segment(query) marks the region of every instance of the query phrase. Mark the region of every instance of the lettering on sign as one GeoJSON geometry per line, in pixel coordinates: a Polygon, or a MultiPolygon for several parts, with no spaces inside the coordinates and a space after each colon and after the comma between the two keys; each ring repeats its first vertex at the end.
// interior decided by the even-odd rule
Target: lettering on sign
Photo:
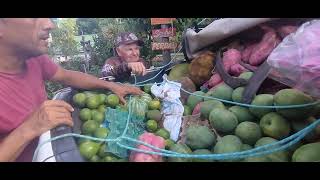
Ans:
{"type": "Polygon", "coordinates": [[[172,37],[176,35],[176,28],[164,28],[162,29],[156,29],[152,30],[152,35],[154,38],[161,37],[172,37]]]}
{"type": "Polygon", "coordinates": [[[177,47],[177,43],[173,42],[171,42],[157,43],[153,42],[152,45],[152,50],[166,50],[175,49],[177,47]]]}

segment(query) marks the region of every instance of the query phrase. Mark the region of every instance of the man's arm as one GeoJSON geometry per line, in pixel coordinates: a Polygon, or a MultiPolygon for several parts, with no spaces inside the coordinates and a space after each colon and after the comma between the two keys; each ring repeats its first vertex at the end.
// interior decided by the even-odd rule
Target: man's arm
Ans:
{"type": "Polygon", "coordinates": [[[32,139],[36,137],[31,134],[32,133],[28,133],[24,124],[23,124],[20,126],[9,134],[9,135],[0,142],[0,162],[11,162],[15,160],[21,153],[27,145],[28,144],[29,144],[32,139]]]}
{"type": "Polygon", "coordinates": [[[80,72],[76,71],[66,70],[60,67],[59,66],[57,71],[51,80],[55,81],[74,87],[84,89],[106,89],[111,90],[114,94],[118,95],[122,103],[126,103],[125,102],[124,96],[128,94],[141,94],[142,92],[139,88],[131,86],[126,85],[122,85],[112,82],[101,80],[94,76],[80,72]]]}
{"type": "Polygon", "coordinates": [[[106,62],[102,69],[101,73],[103,77],[111,76],[115,77],[118,81],[123,81],[129,79],[129,78],[131,74],[131,69],[129,68],[127,63],[123,63],[116,65],[110,64],[106,62]]]}
{"type": "Polygon", "coordinates": [[[55,100],[50,100],[44,102],[40,107],[29,116],[27,118],[19,127],[15,129],[7,136],[0,142],[0,162],[4,162],[13,161],[19,156],[24,149],[32,140],[40,135],[45,132],[59,125],[63,124],[73,126],[73,122],[72,120],[71,113],[73,109],[70,105],[63,101],[55,100]]]}

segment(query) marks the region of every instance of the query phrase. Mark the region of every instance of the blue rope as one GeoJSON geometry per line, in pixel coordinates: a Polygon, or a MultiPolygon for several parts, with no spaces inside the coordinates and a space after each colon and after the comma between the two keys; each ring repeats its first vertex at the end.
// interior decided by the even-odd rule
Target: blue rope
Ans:
{"type": "MultiPolygon", "coordinates": [[[[189,154],[184,154],[166,150],[150,145],[141,141],[130,138],[125,136],[127,131],[131,115],[131,106],[130,103],[128,108],[129,112],[127,120],[125,129],[122,135],[115,139],[104,139],[87,136],[71,133],[66,134],[62,135],[49,139],[38,145],[36,149],[33,158],[33,162],[38,153],[39,149],[45,144],[52,141],[67,137],[75,137],[88,139],[96,141],[110,142],[112,141],[116,142],[119,146],[130,150],[149,154],[153,154],[170,157],[192,158],[213,159],[217,160],[230,159],[237,159],[255,156],[265,155],[273,153],[277,151],[283,150],[291,146],[299,141],[315,128],[320,123],[320,119],[319,119],[302,130],[280,141],[261,146],[253,149],[240,152],[219,154],[203,154],[199,155],[189,154]],[[143,150],[121,144],[120,142],[123,138],[129,141],[142,144],[160,152],[143,150]],[[274,147],[276,147],[270,150],[267,149],[274,147]]],[[[297,105],[277,106],[263,106],[247,104],[240,103],[217,98],[209,96],[204,96],[189,92],[181,87],[181,90],[191,95],[192,95],[204,98],[216,100],[227,103],[246,107],[259,108],[277,108],[279,109],[298,108],[310,106],[320,103],[319,100],[311,103],[297,105]]],[[[135,82],[134,83],[135,86],[143,86],[147,84],[155,84],[151,83],[141,84],[154,79],[164,70],[161,70],[153,77],[144,81],[138,82],[135,76],[134,77],[135,82]]],[[[165,83],[164,82],[160,83],[156,83],[157,85],[165,83]]]]}
{"type": "MultiPolygon", "coordinates": [[[[190,95],[201,97],[203,98],[215,100],[226,103],[231,104],[237,105],[250,108],[259,108],[278,109],[284,109],[299,108],[311,106],[316,105],[320,103],[320,101],[316,101],[311,103],[302,104],[292,105],[283,105],[279,106],[275,105],[273,106],[255,105],[242,103],[230,101],[222,99],[209,96],[204,96],[193,93],[188,91],[181,87],[181,90],[190,95]]],[[[162,70],[153,77],[144,81],[139,82],[135,82],[134,86],[142,86],[151,84],[152,86],[152,83],[141,84],[147,82],[156,78],[163,70],[162,70]]],[[[156,83],[159,84],[163,84],[164,82],[160,83],[156,83]]],[[[170,83],[172,82],[168,81],[166,82],[170,83]]],[[[175,85],[177,84],[171,83],[175,85]]]]}
{"type": "MultiPolygon", "coordinates": [[[[315,128],[320,122],[320,118],[307,127],[300,131],[280,141],[261,146],[250,150],[239,152],[232,153],[200,155],[187,154],[183,154],[158,148],[138,140],[133,139],[128,137],[122,136],[116,139],[104,139],[87,136],[71,133],[58,136],[50,139],[44,142],[38,146],[35,152],[33,160],[34,161],[40,147],[49,142],[57,140],[62,138],[69,137],[75,137],[84,138],[96,141],[102,141],[106,142],[115,141],[120,146],[127,149],[143,153],[160,155],[170,157],[193,158],[214,159],[218,160],[229,159],[237,159],[255,156],[265,155],[273,153],[277,151],[283,150],[291,146],[299,141],[315,128]],[[165,152],[165,153],[150,151],[142,150],[128,146],[124,145],[120,143],[121,139],[125,139],[134,142],[142,144],[159,151],[165,152]],[[265,150],[274,146],[279,146],[270,150],[265,150]],[[281,146],[280,145],[286,143],[286,142],[290,142],[286,144],[281,146]],[[260,152],[258,151],[263,150],[260,152]]],[[[129,112],[130,110],[131,106],[129,106],[129,112]]],[[[127,123],[126,128],[128,127],[128,122],[127,123]]]]}

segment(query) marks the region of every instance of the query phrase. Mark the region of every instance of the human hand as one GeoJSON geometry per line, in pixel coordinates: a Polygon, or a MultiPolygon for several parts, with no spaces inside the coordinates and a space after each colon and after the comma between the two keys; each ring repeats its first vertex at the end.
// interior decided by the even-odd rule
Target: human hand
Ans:
{"type": "Polygon", "coordinates": [[[61,100],[47,100],[36,110],[29,116],[26,122],[29,125],[30,133],[34,133],[36,137],[37,136],[43,133],[60,125],[65,124],[63,125],[73,126],[73,121],[71,116],[71,112],[75,111],[74,110],[71,105],[61,100]]]}
{"type": "Polygon", "coordinates": [[[128,62],[128,67],[131,69],[133,73],[139,75],[143,75],[143,77],[146,73],[146,69],[143,63],[139,62],[130,62],[129,64],[128,62]]]}
{"type": "Polygon", "coordinates": [[[126,102],[124,98],[126,95],[130,94],[137,95],[141,95],[143,92],[140,88],[129,85],[119,84],[115,83],[110,90],[119,97],[120,101],[124,104],[126,104],[126,102]]]}

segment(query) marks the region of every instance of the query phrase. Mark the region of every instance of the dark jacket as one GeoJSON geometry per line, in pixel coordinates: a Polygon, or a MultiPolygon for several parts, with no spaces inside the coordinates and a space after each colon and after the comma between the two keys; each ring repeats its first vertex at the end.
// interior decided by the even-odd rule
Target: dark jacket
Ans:
{"type": "MultiPolygon", "coordinates": [[[[128,63],[124,60],[117,56],[116,57],[112,57],[106,60],[101,72],[103,77],[112,76],[115,78],[115,81],[122,81],[120,82],[126,81],[130,78],[131,74],[131,70],[128,66],[128,63]]],[[[144,60],[141,57],[138,62],[142,62],[145,66],[146,65],[144,60]]]]}

